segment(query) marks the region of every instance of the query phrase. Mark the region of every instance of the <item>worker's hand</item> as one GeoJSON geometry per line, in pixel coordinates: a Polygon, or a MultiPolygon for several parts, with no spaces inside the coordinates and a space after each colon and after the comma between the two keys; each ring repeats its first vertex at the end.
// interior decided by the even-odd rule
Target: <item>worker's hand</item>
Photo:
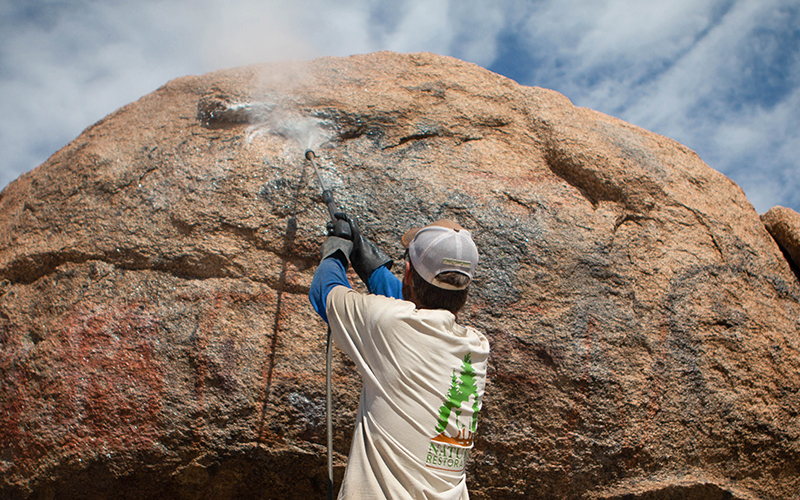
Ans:
{"type": "Polygon", "coordinates": [[[352,240],[353,236],[351,228],[350,218],[345,214],[340,212],[334,213],[335,221],[330,221],[326,224],[327,234],[330,236],[334,236],[350,240],[352,240]]]}
{"type": "Polygon", "coordinates": [[[321,261],[332,256],[341,260],[345,268],[347,268],[353,251],[354,245],[353,241],[343,238],[335,236],[329,236],[321,246],[321,261]]]}
{"type": "Polygon", "coordinates": [[[352,240],[354,245],[352,254],[350,258],[354,269],[364,283],[368,285],[368,280],[373,271],[384,265],[390,269],[393,264],[393,260],[374,243],[362,235],[355,218],[349,219],[352,236],[352,240]]]}

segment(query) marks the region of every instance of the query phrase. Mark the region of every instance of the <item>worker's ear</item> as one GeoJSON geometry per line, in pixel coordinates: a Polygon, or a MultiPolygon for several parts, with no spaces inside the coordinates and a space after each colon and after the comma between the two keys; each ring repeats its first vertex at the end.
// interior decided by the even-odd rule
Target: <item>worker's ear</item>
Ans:
{"type": "Polygon", "coordinates": [[[411,267],[410,261],[406,260],[405,265],[403,282],[406,282],[411,283],[412,276],[411,267]]]}
{"type": "Polygon", "coordinates": [[[403,279],[402,284],[402,290],[403,300],[409,301],[414,303],[418,308],[420,307],[416,299],[412,286],[413,276],[410,262],[406,260],[403,279]]]}

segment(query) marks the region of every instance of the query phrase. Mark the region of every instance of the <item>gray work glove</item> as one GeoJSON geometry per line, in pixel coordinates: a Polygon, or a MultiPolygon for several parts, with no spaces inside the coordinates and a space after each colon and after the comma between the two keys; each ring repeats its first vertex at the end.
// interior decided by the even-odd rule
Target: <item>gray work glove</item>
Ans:
{"type": "Polygon", "coordinates": [[[368,280],[373,271],[384,265],[390,270],[393,264],[393,260],[374,243],[362,235],[354,218],[349,219],[353,240],[353,250],[350,256],[353,268],[364,283],[368,285],[368,280]]]}
{"type": "Polygon", "coordinates": [[[353,241],[343,238],[335,236],[329,236],[323,243],[321,247],[321,261],[332,256],[339,259],[347,269],[349,261],[353,252],[354,245],[353,241]]]}

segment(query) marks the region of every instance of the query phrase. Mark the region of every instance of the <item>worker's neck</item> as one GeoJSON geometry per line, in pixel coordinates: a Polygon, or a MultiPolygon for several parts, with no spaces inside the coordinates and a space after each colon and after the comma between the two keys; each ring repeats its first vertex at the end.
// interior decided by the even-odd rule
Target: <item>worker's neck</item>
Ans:
{"type": "MultiPolygon", "coordinates": [[[[427,309],[432,310],[438,308],[433,308],[425,306],[421,303],[411,287],[411,280],[404,280],[402,284],[402,289],[403,299],[407,301],[412,302],[417,310],[422,310],[427,309]]],[[[455,315],[457,321],[457,313],[455,315]]]]}

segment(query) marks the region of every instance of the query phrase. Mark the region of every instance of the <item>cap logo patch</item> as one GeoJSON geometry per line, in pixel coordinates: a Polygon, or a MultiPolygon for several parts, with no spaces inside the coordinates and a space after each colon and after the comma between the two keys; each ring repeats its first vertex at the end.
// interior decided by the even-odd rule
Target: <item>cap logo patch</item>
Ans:
{"type": "Polygon", "coordinates": [[[467,269],[471,269],[471,262],[459,260],[448,258],[444,258],[442,262],[444,264],[467,269]]]}

